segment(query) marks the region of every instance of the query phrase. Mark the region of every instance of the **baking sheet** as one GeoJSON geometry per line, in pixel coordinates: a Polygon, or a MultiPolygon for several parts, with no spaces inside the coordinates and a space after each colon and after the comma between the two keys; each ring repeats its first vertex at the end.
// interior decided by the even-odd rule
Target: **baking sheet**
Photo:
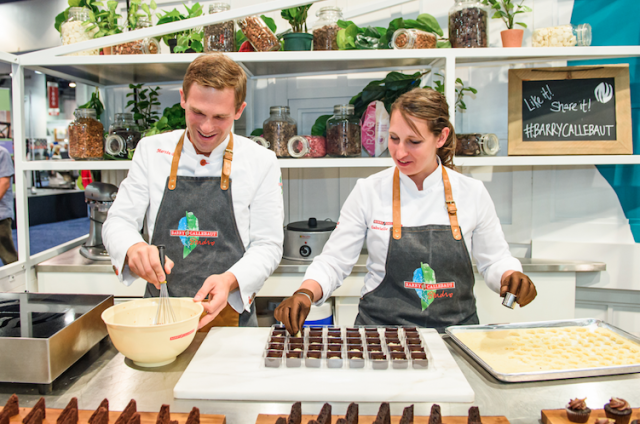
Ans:
{"type": "Polygon", "coordinates": [[[640,338],[598,319],[575,319],[573,320],[543,321],[537,322],[505,324],[485,325],[453,326],[446,328],[446,332],[456,344],[496,379],[508,383],[553,380],[635,373],[640,372],[640,363],[632,365],[618,365],[562,370],[516,373],[502,373],[495,370],[461,340],[456,335],[463,332],[484,331],[488,332],[493,331],[519,329],[546,329],[566,327],[588,327],[592,326],[605,328],[634,343],[640,344],[640,338]]]}

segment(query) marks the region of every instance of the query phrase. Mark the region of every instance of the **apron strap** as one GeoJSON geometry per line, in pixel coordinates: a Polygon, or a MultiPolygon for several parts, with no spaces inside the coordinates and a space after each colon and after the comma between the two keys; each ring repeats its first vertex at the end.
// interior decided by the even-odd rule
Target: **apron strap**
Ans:
{"type": "MultiPolygon", "coordinates": [[[[230,137],[229,142],[224,154],[223,161],[223,166],[221,176],[221,181],[220,186],[222,190],[227,190],[229,187],[229,181],[231,169],[231,164],[233,156],[233,133],[230,133],[230,137]]],[[[174,190],[176,186],[177,174],[180,157],[184,142],[184,139],[187,129],[180,138],[175,150],[172,161],[168,187],[169,190],[174,190]]]]}
{"type": "MultiPolygon", "coordinates": [[[[455,240],[461,240],[462,236],[457,217],[457,209],[453,198],[450,181],[445,167],[442,165],[442,176],[443,180],[446,204],[453,236],[455,240]]],[[[400,181],[399,170],[397,166],[394,172],[393,185],[393,238],[397,240],[401,238],[401,213],[400,190],[400,181]]]]}

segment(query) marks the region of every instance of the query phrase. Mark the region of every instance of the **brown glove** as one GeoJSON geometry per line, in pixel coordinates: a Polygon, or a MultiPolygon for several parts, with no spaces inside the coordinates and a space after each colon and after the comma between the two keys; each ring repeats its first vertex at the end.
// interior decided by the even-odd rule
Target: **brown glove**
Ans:
{"type": "Polygon", "coordinates": [[[500,291],[500,296],[504,298],[507,292],[514,294],[517,298],[517,303],[522,307],[530,303],[537,296],[537,292],[535,286],[526,274],[516,271],[502,281],[500,291]]]}
{"type": "Polygon", "coordinates": [[[300,331],[305,320],[309,313],[314,295],[309,289],[299,289],[290,297],[281,302],[274,312],[274,317],[285,325],[285,327],[291,335],[296,335],[300,331]]]}

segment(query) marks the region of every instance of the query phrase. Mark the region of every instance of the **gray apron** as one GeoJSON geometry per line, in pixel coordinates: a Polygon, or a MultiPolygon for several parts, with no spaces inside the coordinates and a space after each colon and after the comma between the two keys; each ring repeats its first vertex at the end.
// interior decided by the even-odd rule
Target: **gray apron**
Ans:
{"type": "Polygon", "coordinates": [[[361,298],[359,304],[359,313],[355,321],[356,325],[406,325],[435,328],[441,333],[448,325],[478,324],[474,293],[473,295],[474,277],[471,261],[457,219],[457,213],[446,169],[442,166],[443,179],[445,190],[445,198],[451,225],[429,225],[414,227],[401,227],[399,169],[395,170],[393,188],[393,228],[389,243],[385,269],[385,277],[378,287],[361,298]],[[428,264],[435,273],[435,284],[417,283],[415,276],[422,263],[428,264]],[[422,293],[428,301],[422,303],[421,298],[422,293]]]}
{"type": "MultiPolygon", "coordinates": [[[[165,245],[167,255],[175,264],[171,273],[167,275],[167,289],[171,297],[194,297],[208,276],[225,273],[230,267],[243,257],[245,250],[236,224],[232,199],[230,174],[233,151],[233,134],[231,134],[228,146],[225,152],[221,177],[190,177],[177,175],[178,166],[186,134],[182,134],[174,153],[171,170],[157,216],[152,239],[153,245],[165,245]]],[[[250,312],[240,313],[239,326],[246,326],[257,323],[253,303],[250,312]]],[[[148,282],[144,297],[158,297],[160,291],[148,282]]]]}

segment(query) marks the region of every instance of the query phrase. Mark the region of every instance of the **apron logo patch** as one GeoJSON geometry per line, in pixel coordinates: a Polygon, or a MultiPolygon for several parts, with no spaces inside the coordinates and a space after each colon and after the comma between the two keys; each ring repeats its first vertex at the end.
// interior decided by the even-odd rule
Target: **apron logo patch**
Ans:
{"type": "Polygon", "coordinates": [[[413,274],[413,282],[404,282],[404,287],[408,289],[414,289],[418,295],[421,301],[422,311],[426,310],[433,302],[437,298],[452,298],[453,293],[442,293],[438,294],[436,290],[451,289],[455,289],[455,282],[436,283],[435,272],[428,264],[421,263],[421,267],[415,270],[413,274]]]}
{"type": "Polygon", "coordinates": [[[206,240],[209,238],[218,238],[218,231],[201,231],[199,228],[199,223],[197,217],[191,212],[186,211],[185,217],[180,218],[177,230],[170,230],[170,236],[179,237],[183,245],[183,259],[187,257],[198,245],[214,245],[216,241],[206,240]]]}

